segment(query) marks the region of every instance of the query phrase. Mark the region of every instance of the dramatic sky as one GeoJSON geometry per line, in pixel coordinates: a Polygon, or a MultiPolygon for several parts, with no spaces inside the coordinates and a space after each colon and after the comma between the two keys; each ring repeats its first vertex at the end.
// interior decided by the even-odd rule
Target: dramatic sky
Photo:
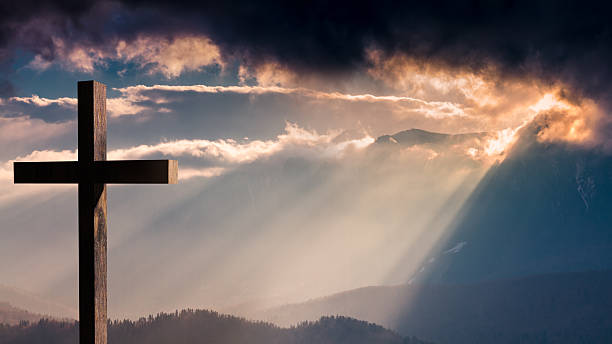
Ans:
{"type": "Polygon", "coordinates": [[[265,307],[368,285],[404,283],[414,274],[459,207],[491,164],[500,162],[527,124],[536,123],[538,140],[573,144],[608,151],[612,84],[612,29],[608,16],[612,8],[587,2],[531,1],[327,2],[119,1],[41,1],[25,0],[0,3],[0,285],[30,292],[75,310],[77,275],[76,186],[13,185],[12,161],[76,159],[76,81],[95,79],[108,85],[108,159],[170,158],[179,160],[181,182],[175,186],[109,186],[109,309],[112,317],[133,316],[180,307],[212,307],[224,310],[265,307]],[[375,147],[375,138],[413,128],[450,134],[483,133],[474,139],[443,147],[414,146],[398,149],[375,147]]]}

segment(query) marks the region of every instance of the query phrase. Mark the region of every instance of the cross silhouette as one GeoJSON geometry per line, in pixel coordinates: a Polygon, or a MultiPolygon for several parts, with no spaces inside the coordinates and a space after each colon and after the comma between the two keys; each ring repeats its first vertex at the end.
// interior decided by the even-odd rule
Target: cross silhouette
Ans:
{"type": "Polygon", "coordinates": [[[107,344],[107,208],[106,183],[114,184],[133,183],[160,184],[176,184],[178,177],[178,164],[176,160],[140,160],[106,161],[106,85],[95,81],[80,81],[78,87],[78,161],[50,162],[14,162],[14,183],[78,183],[79,237],[79,311],[80,343],[107,344]]]}

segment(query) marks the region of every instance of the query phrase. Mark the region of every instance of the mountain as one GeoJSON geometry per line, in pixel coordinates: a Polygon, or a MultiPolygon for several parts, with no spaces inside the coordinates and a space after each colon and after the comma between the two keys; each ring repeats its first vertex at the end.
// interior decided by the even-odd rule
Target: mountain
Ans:
{"type": "Polygon", "coordinates": [[[0,324],[13,325],[19,324],[19,323],[24,321],[29,322],[34,322],[38,321],[44,317],[44,316],[26,311],[12,306],[8,303],[4,302],[0,302],[0,324]]]}
{"type": "MultiPolygon", "coordinates": [[[[0,304],[5,303],[20,309],[54,318],[68,319],[72,318],[76,318],[76,310],[56,302],[49,301],[48,299],[26,291],[12,287],[6,286],[0,284],[0,304]]],[[[26,320],[31,321],[31,319],[27,318],[21,320],[26,320]]]]}
{"type": "MultiPolygon", "coordinates": [[[[127,320],[109,323],[108,342],[112,344],[129,344],[194,343],[227,344],[240,343],[285,344],[309,343],[332,344],[377,344],[427,344],[413,337],[404,338],[395,333],[377,325],[344,317],[324,317],[315,322],[305,322],[295,327],[284,329],[268,323],[248,321],[244,319],[202,310],[185,310],[171,314],[159,314],[155,317],[151,316],[135,322],[127,320]]],[[[43,320],[30,326],[0,326],[0,342],[4,344],[19,344],[23,343],[34,344],[43,343],[47,344],[74,343],[78,337],[78,327],[76,323],[65,323],[43,320]]]]}
{"type": "Polygon", "coordinates": [[[420,338],[437,342],[458,344],[465,343],[611,343],[612,337],[612,271],[567,273],[534,276],[517,279],[469,284],[441,285],[406,285],[360,288],[299,304],[289,305],[269,310],[266,315],[266,320],[286,325],[303,319],[316,319],[325,315],[343,315],[378,323],[404,334],[410,333],[420,338]]]}
{"type": "Polygon", "coordinates": [[[526,131],[504,161],[489,170],[462,208],[443,238],[429,256],[441,258],[429,265],[420,279],[436,283],[467,283],[547,273],[612,269],[612,157],[608,152],[568,144],[540,142],[537,138],[537,130],[526,131]],[[461,250],[455,254],[442,254],[461,244],[461,250]]]}
{"type": "MultiPolygon", "coordinates": [[[[538,138],[541,123],[537,122],[523,129],[517,142],[502,161],[495,164],[488,170],[421,263],[421,267],[404,285],[363,288],[300,304],[276,308],[266,314],[266,320],[284,324],[294,322],[298,319],[315,319],[323,315],[339,314],[378,323],[398,331],[441,343],[612,343],[612,323],[609,319],[612,312],[612,193],[612,155],[601,149],[562,142],[545,142],[538,138]]],[[[414,145],[446,147],[465,138],[414,130],[381,137],[377,141],[381,146],[396,145],[401,147],[414,145]]],[[[479,134],[474,134],[470,139],[479,140],[479,134]]]]}
{"type": "Polygon", "coordinates": [[[408,130],[402,131],[392,135],[384,135],[377,138],[375,143],[380,144],[398,144],[402,146],[409,146],[420,145],[433,146],[437,147],[446,145],[461,144],[469,141],[478,140],[486,138],[489,134],[484,132],[476,133],[454,134],[436,133],[414,128],[408,130]]]}
{"type": "MultiPolygon", "coordinates": [[[[549,273],[612,269],[612,154],[601,149],[560,142],[543,142],[538,135],[545,122],[535,121],[531,125],[523,129],[517,142],[502,161],[493,165],[483,177],[446,228],[425,259],[420,272],[412,276],[413,280],[429,283],[469,283],[549,273]]],[[[488,133],[474,133],[453,135],[428,132],[416,128],[377,138],[375,147],[428,147],[440,154],[446,151],[446,157],[463,155],[465,160],[469,159],[465,153],[466,147],[482,147],[488,133]]],[[[437,168],[450,169],[449,165],[441,164],[437,168]]]]}

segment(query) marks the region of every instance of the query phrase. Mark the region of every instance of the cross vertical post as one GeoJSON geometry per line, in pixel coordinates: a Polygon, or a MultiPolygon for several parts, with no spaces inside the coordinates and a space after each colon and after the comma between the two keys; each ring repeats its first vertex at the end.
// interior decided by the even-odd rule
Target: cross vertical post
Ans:
{"type": "Polygon", "coordinates": [[[78,184],[79,249],[79,307],[80,329],[80,343],[107,344],[107,199],[106,184],[94,182],[94,161],[106,161],[106,86],[96,81],[80,81],[78,85],[78,159],[81,179],[78,184]]]}
{"type": "Polygon", "coordinates": [[[78,161],[32,162],[14,162],[14,183],[78,183],[79,298],[80,344],[107,344],[107,195],[106,184],[178,184],[178,162],[174,160],[128,160],[106,161],[106,85],[93,80],[78,82],[78,161]]]}

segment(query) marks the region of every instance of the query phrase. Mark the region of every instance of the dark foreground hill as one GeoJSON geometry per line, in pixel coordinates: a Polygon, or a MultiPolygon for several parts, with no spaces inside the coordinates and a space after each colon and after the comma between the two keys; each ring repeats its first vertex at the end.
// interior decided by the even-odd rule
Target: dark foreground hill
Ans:
{"type": "Polygon", "coordinates": [[[408,285],[362,288],[299,304],[283,306],[268,312],[267,320],[284,324],[306,319],[317,319],[323,315],[338,314],[381,324],[396,331],[439,343],[465,344],[492,343],[612,343],[612,271],[569,273],[534,276],[511,280],[451,285],[408,285]]]}
{"type": "MultiPolygon", "coordinates": [[[[128,320],[109,323],[108,343],[113,344],[170,344],[193,343],[226,344],[242,343],[257,344],[305,344],[309,343],[328,344],[401,344],[427,344],[414,338],[405,338],[378,325],[344,317],[324,317],[315,322],[305,322],[293,328],[281,328],[268,323],[248,321],[244,319],[202,310],[185,310],[179,313],[169,314],[164,313],[134,322],[128,320]]],[[[78,342],[78,324],[43,320],[31,325],[22,324],[18,326],[0,325],[0,344],[65,344],[78,342]]]]}

